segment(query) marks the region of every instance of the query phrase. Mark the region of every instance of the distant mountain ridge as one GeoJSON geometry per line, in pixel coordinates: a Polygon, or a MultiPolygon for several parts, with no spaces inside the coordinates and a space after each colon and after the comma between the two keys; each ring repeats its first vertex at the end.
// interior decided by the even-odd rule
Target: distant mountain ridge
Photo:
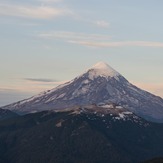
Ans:
{"type": "Polygon", "coordinates": [[[122,107],[127,109],[140,116],[148,120],[156,122],[163,122],[163,99],[150,93],[140,89],[135,86],[127,81],[123,76],[104,62],[99,62],[81,75],[70,81],[51,90],[46,91],[30,98],[25,100],[20,101],[3,107],[5,109],[9,109],[18,113],[24,114],[26,113],[43,111],[44,110],[52,110],[59,109],[61,110],[69,107],[78,106],[82,106],[96,104],[94,105],[105,104],[115,104],[122,107]]]}

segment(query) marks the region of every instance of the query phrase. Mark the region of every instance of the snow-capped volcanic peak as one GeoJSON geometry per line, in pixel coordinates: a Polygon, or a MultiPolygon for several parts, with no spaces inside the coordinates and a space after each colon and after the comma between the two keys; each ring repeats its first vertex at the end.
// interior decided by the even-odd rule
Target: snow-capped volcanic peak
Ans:
{"type": "Polygon", "coordinates": [[[64,109],[69,108],[76,106],[83,106],[102,103],[104,104],[115,104],[120,107],[125,108],[130,111],[136,114],[149,120],[163,122],[163,99],[138,88],[132,84],[128,82],[125,78],[104,62],[100,62],[95,65],[86,71],[81,75],[70,81],[51,90],[49,90],[38,95],[32,97],[3,107],[3,109],[7,109],[21,113],[25,113],[36,112],[46,110],[64,109]]]}
{"type": "Polygon", "coordinates": [[[107,77],[116,77],[120,75],[119,73],[107,64],[104,62],[99,62],[96,64],[88,70],[90,78],[92,78],[92,79],[100,76],[107,77]]]}

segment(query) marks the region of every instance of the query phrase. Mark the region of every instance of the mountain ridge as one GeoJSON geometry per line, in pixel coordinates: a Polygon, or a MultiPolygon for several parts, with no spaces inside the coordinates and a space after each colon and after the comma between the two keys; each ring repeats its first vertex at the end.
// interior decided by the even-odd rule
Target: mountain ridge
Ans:
{"type": "Polygon", "coordinates": [[[36,163],[40,163],[44,162],[51,163],[69,162],[76,163],[76,162],[83,163],[97,162],[124,163],[135,163],[156,157],[161,157],[163,154],[162,148],[163,144],[162,140],[163,134],[163,124],[148,122],[141,118],[139,118],[136,122],[133,116],[130,120],[116,119],[116,115],[112,116],[109,114],[94,114],[94,112],[89,112],[89,108],[85,107],[88,111],[78,114],[73,112],[77,109],[72,110],[56,111],[45,111],[37,113],[29,114],[13,119],[0,122],[0,163],[36,163]]]}

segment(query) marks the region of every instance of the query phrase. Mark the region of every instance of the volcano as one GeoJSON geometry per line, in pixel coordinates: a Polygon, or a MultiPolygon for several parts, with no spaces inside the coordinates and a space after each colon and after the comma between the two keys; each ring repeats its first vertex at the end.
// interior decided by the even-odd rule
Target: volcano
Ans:
{"type": "Polygon", "coordinates": [[[35,96],[3,107],[3,109],[8,109],[12,111],[16,112],[20,114],[24,114],[34,112],[39,112],[45,110],[62,110],[67,108],[78,107],[82,107],[88,105],[101,106],[110,105],[114,105],[120,108],[124,108],[143,118],[150,121],[159,122],[163,122],[163,99],[139,88],[133,85],[118,72],[111,67],[107,64],[103,62],[100,62],[95,65],[74,79],[53,89],[45,91],[35,96]]]}

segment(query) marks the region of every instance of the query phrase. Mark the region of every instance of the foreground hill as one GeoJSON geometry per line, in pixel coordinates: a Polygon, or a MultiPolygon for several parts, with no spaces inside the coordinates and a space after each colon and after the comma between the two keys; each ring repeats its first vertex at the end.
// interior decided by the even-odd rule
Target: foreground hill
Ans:
{"type": "Polygon", "coordinates": [[[118,107],[114,109],[107,109],[106,106],[87,106],[82,108],[78,107],[65,110],[61,112],[47,111],[25,115],[14,119],[6,120],[0,122],[0,163],[7,163],[57,163],[64,162],[79,163],[91,163],[98,162],[121,163],[137,163],[141,161],[163,156],[163,124],[159,124],[148,122],[126,110],[118,107]],[[103,111],[100,107],[104,107],[103,111]]]}

